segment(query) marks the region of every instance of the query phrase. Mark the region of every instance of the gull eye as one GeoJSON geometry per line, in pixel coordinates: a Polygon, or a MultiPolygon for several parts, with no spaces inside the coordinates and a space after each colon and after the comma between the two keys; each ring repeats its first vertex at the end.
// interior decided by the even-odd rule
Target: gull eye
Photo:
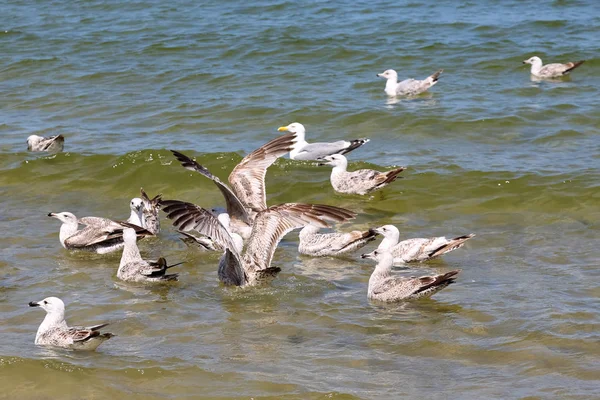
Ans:
{"type": "Polygon", "coordinates": [[[49,303],[45,300],[44,299],[44,304],[48,304],[49,303]]]}

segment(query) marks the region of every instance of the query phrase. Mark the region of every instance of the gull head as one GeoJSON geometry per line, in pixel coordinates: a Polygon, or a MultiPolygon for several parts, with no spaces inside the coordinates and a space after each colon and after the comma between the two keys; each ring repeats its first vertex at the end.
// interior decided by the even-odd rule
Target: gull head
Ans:
{"type": "Polygon", "coordinates": [[[64,223],[77,223],[77,217],[73,214],[69,212],[52,213],[52,212],[48,214],[49,217],[53,217],[58,219],[59,220],[64,223]]]}
{"type": "Polygon", "coordinates": [[[28,149],[31,150],[32,150],[33,146],[43,139],[43,137],[36,135],[30,135],[27,139],[28,149]]]}
{"type": "Polygon", "coordinates": [[[135,230],[132,228],[127,228],[123,229],[123,238],[124,242],[129,244],[132,243],[136,243],[137,239],[137,235],[135,230]]]}
{"type": "Polygon", "coordinates": [[[379,77],[387,79],[396,79],[397,81],[398,76],[396,71],[392,69],[388,69],[382,73],[376,75],[379,77]]]}
{"type": "Polygon", "coordinates": [[[346,157],[340,154],[334,154],[332,155],[327,156],[317,159],[320,161],[319,166],[330,165],[334,167],[341,166],[339,167],[347,166],[347,161],[346,157]]]}
{"type": "Polygon", "coordinates": [[[133,198],[130,203],[130,206],[131,210],[137,213],[141,212],[143,208],[143,200],[140,198],[133,198]]]}
{"type": "Polygon", "coordinates": [[[377,249],[369,253],[363,254],[361,256],[362,259],[371,259],[377,261],[378,263],[382,263],[383,262],[388,264],[392,264],[393,262],[393,256],[391,252],[386,250],[381,250],[377,249]]]}
{"type": "Polygon", "coordinates": [[[373,231],[382,235],[387,238],[392,238],[398,240],[399,238],[399,230],[393,225],[386,225],[373,229],[373,231]]]}
{"type": "Polygon", "coordinates": [[[63,301],[56,297],[48,297],[43,300],[37,302],[33,301],[29,302],[29,307],[40,307],[45,310],[49,314],[64,314],[65,307],[63,301]]]}
{"type": "Polygon", "coordinates": [[[533,65],[537,64],[541,65],[542,64],[542,60],[538,57],[536,56],[534,56],[528,59],[523,61],[523,64],[529,64],[533,65]]]}
{"type": "Polygon", "coordinates": [[[279,126],[278,131],[287,131],[292,133],[296,133],[302,135],[305,133],[305,128],[302,124],[295,122],[285,126],[280,127],[279,126]]]}

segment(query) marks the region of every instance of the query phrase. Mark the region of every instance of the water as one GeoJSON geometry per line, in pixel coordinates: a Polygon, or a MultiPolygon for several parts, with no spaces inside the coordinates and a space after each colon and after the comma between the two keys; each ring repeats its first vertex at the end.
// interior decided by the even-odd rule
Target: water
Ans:
{"type": "Polygon", "coordinates": [[[4,398],[211,398],[334,399],[445,398],[599,398],[598,300],[600,293],[598,266],[600,127],[598,62],[600,22],[596,1],[540,1],[535,8],[521,2],[440,2],[430,5],[393,1],[341,2],[222,2],[213,4],[139,1],[29,2],[9,0],[3,4],[2,54],[0,61],[0,192],[2,240],[0,299],[0,366],[4,398]],[[144,255],[186,261],[178,284],[155,288],[125,284],[115,280],[119,257],[67,253],[58,245],[58,222],[44,216],[51,211],[126,219],[129,201],[142,185],[147,192],[211,207],[224,202],[212,183],[181,168],[167,149],[173,148],[194,156],[223,180],[244,155],[277,135],[277,127],[296,121],[305,124],[309,140],[369,137],[371,142],[351,154],[351,168],[409,165],[402,179],[370,198],[334,195],[327,182],[329,169],[282,159],[267,174],[268,204],[295,201],[326,203],[354,209],[361,215],[342,230],[395,223],[405,237],[477,233],[461,251],[403,272],[412,275],[463,269],[457,283],[429,300],[399,305],[379,305],[365,299],[372,263],[358,258],[316,259],[297,256],[297,236],[291,233],[281,244],[273,262],[284,270],[272,286],[251,291],[220,287],[216,274],[217,256],[187,251],[165,220],[160,238],[140,244],[144,255]],[[91,354],[39,348],[32,344],[44,312],[28,308],[26,303],[52,295],[65,299],[70,324],[111,322],[110,331],[118,335],[91,354]],[[445,72],[429,93],[412,100],[388,101],[377,73],[394,67],[402,77],[423,78],[442,67],[445,72]],[[572,76],[557,82],[534,82],[521,62],[535,54],[547,62],[587,60],[572,76]],[[27,135],[65,134],[65,153],[53,156],[25,153],[27,135]]]}

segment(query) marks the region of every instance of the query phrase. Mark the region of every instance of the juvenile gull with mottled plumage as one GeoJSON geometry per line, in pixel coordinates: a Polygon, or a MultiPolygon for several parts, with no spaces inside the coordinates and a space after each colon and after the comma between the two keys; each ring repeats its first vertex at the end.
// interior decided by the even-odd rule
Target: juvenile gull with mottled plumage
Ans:
{"type": "Polygon", "coordinates": [[[288,131],[296,135],[296,141],[290,153],[290,159],[297,160],[317,160],[323,157],[334,154],[345,154],[361,146],[369,141],[369,139],[363,138],[349,141],[343,140],[332,142],[307,143],[305,139],[305,127],[301,124],[296,122],[289,125],[278,128],[278,131],[288,131]]]}
{"type": "Polygon", "coordinates": [[[575,62],[559,63],[554,63],[543,65],[541,58],[535,56],[523,61],[523,64],[531,64],[530,73],[535,76],[541,78],[554,78],[563,76],[569,73],[576,68],[583,64],[585,60],[575,62]]]}
{"type": "Polygon", "coordinates": [[[107,323],[88,327],[68,327],[64,317],[65,306],[62,300],[56,297],[49,297],[37,302],[33,301],[29,303],[29,307],[40,307],[45,310],[47,314],[38,329],[35,340],[35,345],[47,345],[77,350],[94,350],[103,342],[114,336],[112,333],[102,333],[98,330],[108,325],[107,323]]]}
{"type": "Polygon", "coordinates": [[[62,222],[59,234],[59,239],[62,246],[69,250],[79,250],[92,251],[99,254],[103,254],[118,250],[123,247],[123,229],[127,227],[135,228],[138,236],[143,237],[152,233],[139,226],[124,221],[118,222],[106,218],[94,217],[86,217],[79,219],[73,214],[69,212],[62,212],[60,213],[49,213],[48,216],[58,219],[62,222]],[[84,225],[85,228],[79,229],[79,225],[84,225]]]}
{"type": "Polygon", "coordinates": [[[388,69],[382,73],[376,75],[386,79],[385,93],[389,96],[413,96],[424,92],[437,83],[439,77],[443,70],[439,70],[425,79],[424,80],[408,79],[398,82],[398,76],[396,71],[392,69],[388,69]]]}
{"type": "Polygon", "coordinates": [[[178,274],[166,274],[168,269],[180,264],[167,265],[166,260],[161,257],[156,262],[144,260],[141,256],[136,242],[137,238],[136,231],[132,228],[124,228],[123,233],[124,246],[121,259],[117,273],[118,278],[125,281],[138,282],[160,282],[177,280],[178,274]]]}
{"type": "Polygon", "coordinates": [[[384,172],[368,169],[361,169],[356,171],[348,172],[347,169],[348,162],[345,156],[338,154],[321,158],[325,162],[318,165],[331,165],[334,167],[330,177],[330,181],[334,190],[340,193],[355,194],[364,195],[380,189],[386,186],[397,179],[397,175],[407,168],[401,167],[388,171],[384,172]]]}
{"type": "Polygon", "coordinates": [[[371,229],[364,231],[355,231],[344,233],[340,232],[324,233],[319,233],[320,227],[313,225],[307,225],[299,232],[299,253],[316,257],[325,256],[341,256],[352,252],[363,247],[369,242],[375,239],[377,233],[371,229]]]}
{"type": "Polygon", "coordinates": [[[294,203],[282,204],[264,209],[257,213],[253,221],[252,229],[243,254],[237,251],[238,247],[229,232],[211,212],[193,204],[172,200],[165,200],[163,204],[167,217],[174,220],[173,225],[181,231],[194,230],[209,237],[226,251],[219,261],[218,274],[220,281],[227,285],[244,286],[250,286],[268,283],[282,270],[278,267],[271,267],[271,262],[278,244],[285,235],[295,229],[301,228],[309,224],[325,227],[329,227],[326,221],[340,222],[353,218],[355,214],[347,210],[332,206],[294,203]]]}
{"type": "Polygon", "coordinates": [[[28,148],[29,151],[40,152],[49,152],[54,153],[63,151],[65,138],[61,135],[52,136],[48,137],[44,137],[36,135],[30,135],[27,140],[28,148]]]}
{"type": "Polygon", "coordinates": [[[376,260],[378,263],[369,280],[368,289],[368,298],[385,302],[394,302],[429,297],[451,284],[455,282],[456,275],[461,271],[456,270],[443,274],[430,276],[412,277],[400,277],[392,275],[393,255],[388,251],[374,250],[372,253],[364,254],[360,257],[376,260]]]}
{"type": "Polygon", "coordinates": [[[387,225],[374,229],[374,231],[384,236],[384,238],[378,247],[378,250],[391,252],[394,257],[394,264],[400,264],[414,262],[420,262],[435,258],[464,246],[465,242],[475,236],[475,234],[470,234],[448,239],[447,237],[414,238],[400,241],[400,234],[398,229],[392,225],[387,225]]]}

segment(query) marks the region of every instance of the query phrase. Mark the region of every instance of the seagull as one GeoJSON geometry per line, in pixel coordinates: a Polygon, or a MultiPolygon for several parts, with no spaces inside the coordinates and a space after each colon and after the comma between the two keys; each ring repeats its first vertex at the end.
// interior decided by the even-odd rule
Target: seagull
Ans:
{"type": "Polygon", "coordinates": [[[398,76],[396,71],[392,69],[389,69],[381,73],[376,76],[387,79],[385,91],[388,96],[413,96],[424,92],[437,83],[439,77],[443,70],[441,69],[423,80],[408,79],[398,82],[398,76]]]}
{"type": "Polygon", "coordinates": [[[417,238],[409,239],[402,241],[399,240],[400,236],[399,230],[393,225],[386,225],[374,229],[374,231],[384,236],[384,238],[376,250],[392,252],[394,264],[401,264],[405,263],[426,261],[462,247],[466,241],[475,236],[473,233],[449,239],[445,237],[417,238]]]}
{"type": "Polygon", "coordinates": [[[64,317],[65,307],[63,301],[56,297],[49,297],[37,302],[33,301],[29,303],[29,307],[40,307],[46,311],[46,316],[38,329],[35,340],[35,345],[47,345],[77,350],[95,350],[100,344],[114,336],[112,333],[100,333],[100,329],[108,325],[107,323],[102,324],[89,327],[68,327],[64,317]]]}
{"type": "Polygon", "coordinates": [[[369,280],[368,289],[368,298],[385,302],[394,302],[417,299],[424,297],[429,297],[453,283],[460,270],[454,270],[444,274],[439,275],[415,277],[396,277],[392,276],[393,255],[387,251],[374,250],[372,253],[364,254],[360,258],[368,258],[378,261],[377,265],[369,280]]]}
{"type": "Polygon", "coordinates": [[[143,227],[143,221],[144,203],[141,198],[133,198],[130,202],[130,207],[131,211],[130,216],[127,220],[128,223],[143,227]]]}
{"type": "Polygon", "coordinates": [[[28,150],[35,152],[50,152],[54,153],[63,151],[65,139],[63,135],[59,135],[47,137],[48,138],[36,135],[32,135],[27,138],[28,150]]]}
{"type": "Polygon", "coordinates": [[[60,242],[65,249],[72,250],[79,250],[92,251],[102,255],[119,249],[123,247],[123,228],[130,227],[135,229],[139,237],[144,237],[152,233],[139,226],[124,221],[118,222],[106,218],[94,217],[86,217],[79,219],[73,214],[69,212],[51,213],[47,216],[59,219],[62,223],[59,235],[60,242]],[[83,229],[79,230],[79,225],[85,225],[83,229]]]}
{"type": "Polygon", "coordinates": [[[229,232],[211,212],[196,205],[175,200],[165,200],[163,204],[163,209],[167,214],[167,218],[174,220],[173,225],[181,231],[194,230],[213,239],[225,252],[219,261],[218,274],[220,281],[226,285],[243,286],[254,286],[268,283],[282,270],[278,267],[271,267],[272,258],[279,242],[285,235],[293,230],[312,224],[322,227],[329,227],[327,221],[340,222],[356,217],[353,212],[334,206],[293,203],[281,204],[264,209],[257,213],[253,221],[251,232],[243,253],[237,252],[238,248],[229,232]]]}
{"type": "Polygon", "coordinates": [[[160,203],[162,199],[162,195],[160,194],[151,199],[149,197],[143,189],[142,187],[140,190],[141,194],[141,198],[143,205],[142,215],[141,222],[141,226],[151,232],[152,234],[157,235],[160,231],[160,221],[159,219],[160,203]]]}
{"type": "Polygon", "coordinates": [[[301,124],[296,122],[286,126],[278,127],[278,131],[287,131],[296,134],[297,140],[293,148],[290,153],[290,159],[295,160],[317,160],[323,157],[334,154],[345,154],[357,148],[370,141],[370,139],[363,138],[349,141],[343,140],[333,142],[307,143],[305,139],[305,127],[301,124]]]}
{"type": "Polygon", "coordinates": [[[332,186],[336,192],[343,193],[364,195],[380,189],[386,186],[397,179],[397,175],[406,169],[406,167],[399,167],[389,171],[384,172],[368,169],[363,169],[351,172],[347,171],[348,162],[345,156],[337,154],[321,158],[325,162],[318,165],[332,165],[333,167],[330,179],[332,186]]]}
{"type": "Polygon", "coordinates": [[[136,243],[137,237],[136,231],[132,228],[124,228],[123,233],[124,248],[117,273],[118,278],[125,281],[138,282],[153,282],[176,281],[179,274],[166,274],[168,269],[182,263],[168,265],[165,259],[161,257],[155,262],[150,262],[142,259],[136,243]]]}
{"type": "Polygon", "coordinates": [[[245,157],[241,161],[233,170],[229,176],[230,187],[212,174],[209,170],[183,154],[176,151],[170,150],[185,169],[197,172],[213,181],[225,198],[227,213],[230,219],[231,230],[239,234],[246,240],[251,234],[253,220],[260,211],[267,209],[265,186],[265,177],[267,168],[273,164],[277,158],[286,154],[291,150],[296,139],[296,135],[291,133],[276,138],[262,146],[245,157]]]}
{"type": "MultiPolygon", "coordinates": [[[[184,231],[178,230],[178,232],[184,236],[181,240],[188,245],[195,245],[203,250],[214,251],[224,250],[221,246],[210,238],[205,236],[197,236],[184,231]]],[[[216,216],[218,220],[232,237],[235,247],[238,253],[242,252],[244,244],[243,239],[240,235],[230,230],[230,216],[225,212],[220,212],[216,209],[212,209],[211,212],[216,216]]]]}
{"type": "Polygon", "coordinates": [[[523,64],[531,64],[531,68],[530,73],[535,76],[542,78],[554,78],[563,76],[569,73],[573,70],[578,67],[586,61],[582,60],[575,62],[568,62],[564,64],[559,63],[555,63],[549,64],[543,66],[541,58],[534,56],[524,61],[523,60],[523,64]]]}
{"type": "Polygon", "coordinates": [[[318,233],[320,227],[313,225],[307,225],[299,232],[299,253],[316,257],[325,256],[338,256],[347,254],[363,247],[369,242],[376,239],[377,233],[373,230],[360,231],[356,230],[351,232],[345,233],[338,232],[330,233],[318,233]]]}

